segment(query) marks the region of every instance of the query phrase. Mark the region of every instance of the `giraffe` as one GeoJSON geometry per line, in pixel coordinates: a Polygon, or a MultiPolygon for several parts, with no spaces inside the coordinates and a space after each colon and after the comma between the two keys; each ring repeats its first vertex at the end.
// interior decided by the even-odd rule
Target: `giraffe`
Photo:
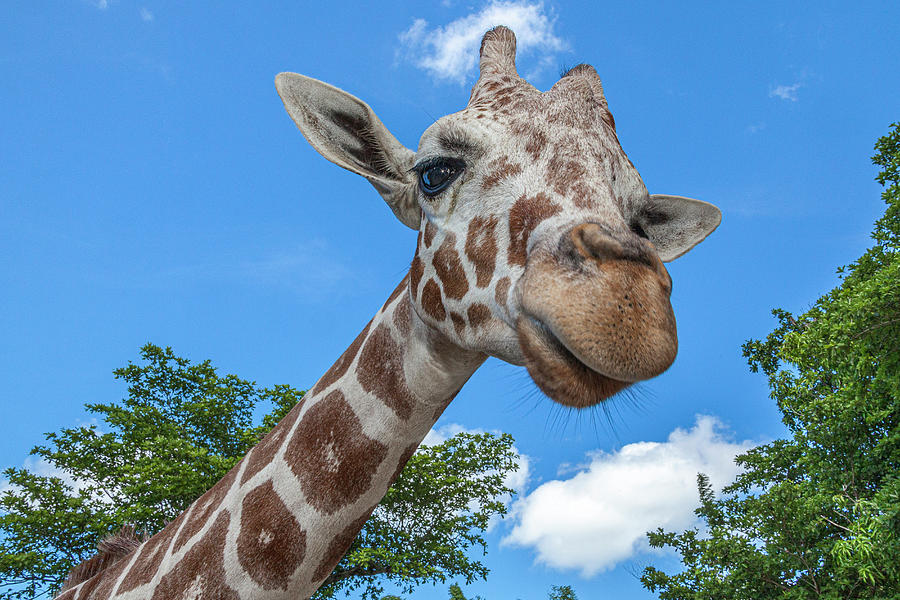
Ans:
{"type": "Polygon", "coordinates": [[[710,234],[720,222],[720,212],[711,204],[678,196],[650,195],[619,143],[599,78],[593,67],[583,64],[570,69],[548,92],[540,92],[516,74],[516,42],[512,31],[500,25],[484,34],[480,51],[480,76],[464,109],[434,122],[423,134],[416,153],[399,144],[366,103],[328,84],[294,73],[278,74],[275,85],[291,118],[312,146],[327,159],[369,180],[403,224],[419,231],[410,270],[355,340],[297,405],[223,479],[151,539],[111,544],[121,552],[102,554],[73,573],[57,600],[160,599],[278,599],[310,597],[327,577],[433,424],[487,355],[526,367],[535,384],[555,401],[578,409],[596,405],[635,382],[656,376],[671,366],[678,348],[675,321],[670,301],[671,280],[663,263],[679,257],[710,234]]]}

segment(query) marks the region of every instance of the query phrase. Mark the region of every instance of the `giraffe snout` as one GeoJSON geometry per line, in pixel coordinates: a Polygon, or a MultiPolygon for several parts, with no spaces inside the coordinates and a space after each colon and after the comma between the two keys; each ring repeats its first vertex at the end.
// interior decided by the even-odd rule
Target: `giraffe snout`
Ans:
{"type": "Polygon", "coordinates": [[[619,260],[624,254],[624,248],[622,244],[608,233],[604,227],[596,223],[584,223],[573,228],[568,236],[576,252],[584,258],[598,260],[619,260]]]}
{"type": "Polygon", "coordinates": [[[670,302],[671,280],[651,244],[629,231],[620,231],[603,224],[587,222],[562,232],[555,247],[541,246],[531,256],[520,284],[521,312],[517,327],[526,365],[538,386],[557,401],[570,406],[583,407],[597,403],[635,382],[657,376],[671,365],[677,353],[676,323],[670,302]]]}
{"type": "Polygon", "coordinates": [[[656,274],[655,278],[666,294],[671,294],[672,282],[668,272],[649,241],[632,232],[616,231],[606,225],[594,222],[587,222],[576,226],[561,236],[557,249],[557,257],[561,262],[582,272],[594,272],[608,270],[618,264],[630,264],[642,268],[649,268],[649,271],[656,274]]]}
{"type": "Polygon", "coordinates": [[[561,241],[562,246],[570,245],[575,254],[582,259],[602,262],[626,260],[636,262],[651,267],[656,267],[658,260],[650,248],[633,234],[617,234],[606,226],[599,223],[587,222],[574,227],[561,241]]]}

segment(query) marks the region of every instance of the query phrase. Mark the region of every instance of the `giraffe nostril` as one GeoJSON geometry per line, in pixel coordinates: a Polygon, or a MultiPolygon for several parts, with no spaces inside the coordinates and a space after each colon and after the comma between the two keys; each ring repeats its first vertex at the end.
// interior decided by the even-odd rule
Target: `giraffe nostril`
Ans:
{"type": "Polygon", "coordinates": [[[623,245],[607,233],[601,225],[594,223],[584,223],[574,228],[570,234],[571,239],[579,254],[585,257],[599,260],[620,259],[623,254],[623,245]]]}

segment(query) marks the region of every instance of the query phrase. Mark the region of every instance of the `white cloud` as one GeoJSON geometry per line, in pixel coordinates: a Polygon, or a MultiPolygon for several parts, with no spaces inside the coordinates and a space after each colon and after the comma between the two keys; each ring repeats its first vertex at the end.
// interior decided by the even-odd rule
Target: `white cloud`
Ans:
{"type": "Polygon", "coordinates": [[[461,432],[476,433],[484,433],[484,429],[472,429],[466,428],[461,425],[455,423],[451,423],[442,426],[436,429],[432,427],[426,435],[421,445],[427,445],[432,446],[442,443],[451,437],[461,432]]]}
{"type": "Polygon", "coordinates": [[[596,452],[588,455],[589,462],[585,468],[569,479],[548,481],[514,503],[512,508],[513,530],[503,539],[504,544],[534,548],[536,561],[557,569],[578,569],[586,577],[607,569],[647,548],[645,533],[658,527],[679,530],[692,526],[697,520],[693,512],[699,501],[696,486],[697,472],[706,473],[717,490],[732,480],[739,470],[733,461],[735,455],[749,448],[752,444],[730,442],[720,434],[721,424],[715,417],[700,416],[690,431],[675,429],[665,442],[640,442],[627,445],[613,453],[596,452]]]}
{"type": "Polygon", "coordinates": [[[425,19],[416,19],[408,30],[400,34],[401,55],[436,78],[464,82],[468,73],[475,68],[481,38],[485,31],[496,25],[506,25],[516,33],[518,55],[536,53],[542,55],[538,62],[539,69],[551,62],[553,54],[566,49],[567,45],[553,33],[555,20],[545,12],[543,2],[529,2],[522,0],[493,0],[479,11],[453,21],[444,27],[438,26],[431,28],[425,19]]]}
{"type": "Polygon", "coordinates": [[[139,12],[141,19],[145,22],[152,22],[155,18],[153,13],[145,7],[141,7],[139,12]]]}
{"type": "MultiPolygon", "coordinates": [[[[76,479],[68,472],[54,465],[43,458],[30,456],[25,459],[21,468],[43,477],[54,477],[60,479],[76,493],[89,488],[97,489],[97,483],[92,480],[76,479]]],[[[98,434],[105,433],[95,417],[87,421],[80,421],[76,427],[91,428],[98,434]]],[[[0,479],[0,494],[10,491],[19,491],[19,487],[11,483],[6,479],[0,479]]],[[[109,497],[93,494],[92,498],[105,502],[110,501],[109,497]]]]}
{"type": "MultiPolygon", "coordinates": [[[[93,481],[74,479],[70,473],[59,468],[42,458],[29,457],[25,459],[22,468],[34,474],[45,477],[54,477],[60,479],[67,485],[71,487],[75,493],[90,488],[96,489],[96,485],[93,481]]],[[[0,479],[0,495],[6,492],[17,492],[22,490],[18,486],[11,483],[6,479],[0,479]]],[[[92,498],[104,502],[111,500],[98,494],[92,494],[92,498]]]]}
{"type": "Polygon", "coordinates": [[[798,91],[801,86],[802,88],[802,83],[798,82],[791,85],[779,85],[770,89],[769,97],[776,97],[785,100],[796,102],[798,99],[798,91]]]}

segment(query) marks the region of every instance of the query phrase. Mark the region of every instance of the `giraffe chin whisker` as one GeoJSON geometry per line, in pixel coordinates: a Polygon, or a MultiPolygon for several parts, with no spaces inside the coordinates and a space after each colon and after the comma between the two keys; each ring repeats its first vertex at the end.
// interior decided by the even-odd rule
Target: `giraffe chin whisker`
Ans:
{"type": "Polygon", "coordinates": [[[521,348],[525,358],[526,367],[535,384],[549,397],[560,404],[576,408],[587,408],[598,404],[627,388],[631,383],[607,376],[590,368],[569,351],[545,324],[534,317],[523,315],[517,320],[517,331],[521,348]]]}

